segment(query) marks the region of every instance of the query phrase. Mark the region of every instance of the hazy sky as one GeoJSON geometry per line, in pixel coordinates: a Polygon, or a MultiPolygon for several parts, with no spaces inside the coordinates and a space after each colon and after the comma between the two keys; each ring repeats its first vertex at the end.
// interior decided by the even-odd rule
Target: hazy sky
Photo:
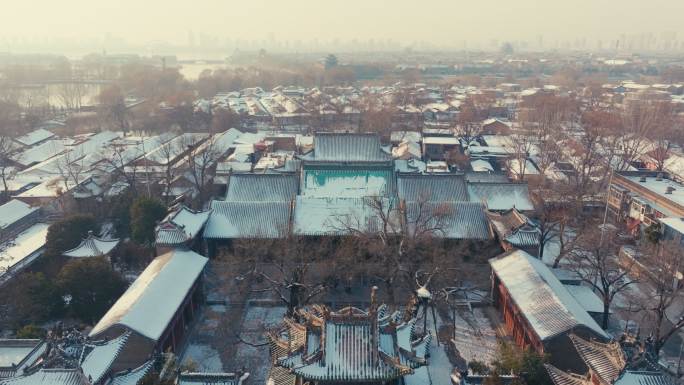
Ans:
{"type": "Polygon", "coordinates": [[[424,40],[440,45],[459,45],[462,41],[517,40],[536,41],[541,34],[545,43],[583,38],[590,40],[614,40],[622,33],[632,34],[651,33],[659,39],[663,32],[677,32],[677,40],[684,40],[684,0],[399,0],[113,0],[1,0],[0,41],[21,38],[42,39],[46,37],[84,39],[98,39],[108,34],[126,39],[130,43],[144,43],[152,41],[187,43],[190,30],[196,37],[203,33],[223,38],[254,40],[268,39],[272,35],[278,40],[339,40],[361,39],[392,40],[402,43],[424,40]]]}

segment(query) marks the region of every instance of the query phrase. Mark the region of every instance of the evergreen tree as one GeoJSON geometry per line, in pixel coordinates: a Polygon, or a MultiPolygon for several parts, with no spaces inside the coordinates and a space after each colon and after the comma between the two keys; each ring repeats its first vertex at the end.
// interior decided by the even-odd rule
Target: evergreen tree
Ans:
{"type": "Polygon", "coordinates": [[[98,226],[94,216],[90,215],[77,214],[66,218],[50,225],[46,239],[46,247],[45,256],[59,256],[64,252],[78,246],[82,240],[87,236],[89,231],[93,231],[97,230],[98,226]]]}
{"type": "Polygon", "coordinates": [[[150,198],[140,198],[133,203],[130,214],[131,226],[131,236],[133,240],[141,244],[150,244],[154,242],[155,238],[155,227],[158,221],[165,217],[167,210],[165,206],[158,200],[150,198]]]}
{"type": "Polygon", "coordinates": [[[109,262],[103,256],[94,258],[76,259],[65,265],[58,275],[58,284],[64,297],[68,299],[67,310],[74,316],[85,322],[92,323],[96,321],[104,315],[126,289],[127,284],[120,274],[113,270],[109,262]]]}

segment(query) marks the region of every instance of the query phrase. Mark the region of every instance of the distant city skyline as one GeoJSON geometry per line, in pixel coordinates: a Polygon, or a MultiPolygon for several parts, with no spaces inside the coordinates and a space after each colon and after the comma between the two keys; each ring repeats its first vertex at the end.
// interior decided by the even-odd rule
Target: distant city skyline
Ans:
{"type": "Polygon", "coordinates": [[[465,3],[460,1],[426,0],[418,3],[407,0],[396,0],[389,4],[377,0],[319,1],[314,0],[229,2],[216,0],[199,0],[192,2],[118,0],[114,2],[32,0],[5,4],[0,31],[0,51],[18,52],[51,50],[56,53],[93,50],[130,51],[156,53],[168,48],[228,49],[319,50],[395,50],[409,47],[443,49],[497,49],[500,44],[509,41],[526,50],[567,49],[602,49],[678,51],[684,49],[684,32],[679,19],[684,12],[684,1],[652,0],[647,3],[640,0],[577,0],[570,2],[531,0],[506,1],[486,0],[465,3]]]}

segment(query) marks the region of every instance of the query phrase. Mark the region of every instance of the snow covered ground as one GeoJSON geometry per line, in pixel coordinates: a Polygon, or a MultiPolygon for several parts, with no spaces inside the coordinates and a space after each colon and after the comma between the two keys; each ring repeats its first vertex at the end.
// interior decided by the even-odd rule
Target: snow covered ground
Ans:
{"type": "Polygon", "coordinates": [[[219,352],[210,346],[203,344],[190,344],[186,349],[181,361],[183,365],[194,364],[197,371],[212,372],[223,372],[223,365],[221,361],[219,352]]]}
{"type": "Polygon", "coordinates": [[[474,308],[472,314],[466,310],[457,312],[454,324],[455,330],[454,344],[461,356],[468,362],[477,361],[489,363],[495,358],[497,350],[497,340],[496,333],[488,319],[480,308],[474,308]]]}
{"type": "MultiPolygon", "coordinates": [[[[416,369],[413,375],[404,376],[404,381],[406,385],[451,385],[451,381],[450,377],[454,368],[445,349],[447,347],[442,340],[437,345],[437,333],[432,322],[432,316],[428,316],[428,330],[432,337],[429,352],[428,365],[416,369]]],[[[450,322],[444,319],[439,315],[437,315],[437,329],[440,330],[450,322]]],[[[420,318],[416,324],[422,325],[420,318]]]]}
{"type": "MultiPolygon", "coordinates": [[[[265,331],[281,323],[287,310],[285,307],[277,306],[249,306],[244,315],[242,325],[240,336],[242,339],[251,343],[262,343],[266,341],[265,331]]],[[[259,384],[265,384],[270,368],[270,359],[269,346],[251,346],[239,342],[235,356],[239,358],[239,362],[246,367],[250,374],[250,383],[259,384]]]]}

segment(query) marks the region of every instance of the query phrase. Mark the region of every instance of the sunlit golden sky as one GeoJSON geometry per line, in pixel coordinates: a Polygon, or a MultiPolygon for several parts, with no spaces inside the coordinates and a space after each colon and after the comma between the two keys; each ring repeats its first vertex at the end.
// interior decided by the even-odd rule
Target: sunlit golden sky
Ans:
{"type": "Polygon", "coordinates": [[[617,39],[621,34],[634,35],[649,33],[659,39],[666,33],[676,33],[676,39],[684,41],[684,0],[392,0],[79,0],[0,0],[0,41],[18,41],[34,39],[102,39],[106,34],[124,39],[129,43],[138,44],[154,41],[185,44],[194,36],[205,34],[222,38],[252,40],[268,39],[309,41],[315,39],[323,41],[361,39],[392,40],[396,42],[429,41],[439,45],[459,44],[463,41],[519,40],[538,41],[541,35],[544,42],[585,38],[592,41],[617,39]]]}

